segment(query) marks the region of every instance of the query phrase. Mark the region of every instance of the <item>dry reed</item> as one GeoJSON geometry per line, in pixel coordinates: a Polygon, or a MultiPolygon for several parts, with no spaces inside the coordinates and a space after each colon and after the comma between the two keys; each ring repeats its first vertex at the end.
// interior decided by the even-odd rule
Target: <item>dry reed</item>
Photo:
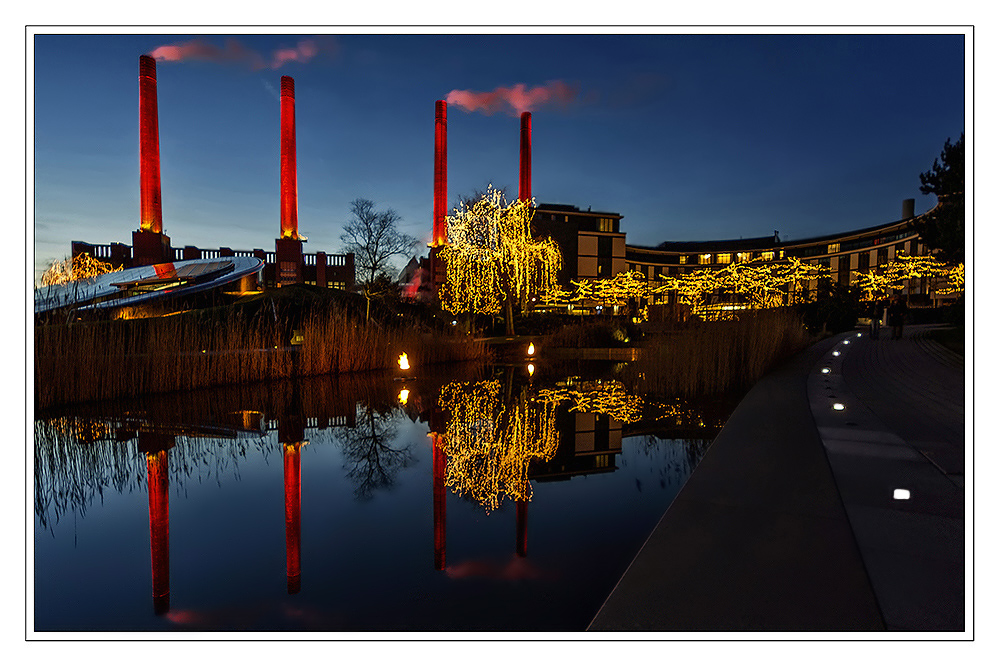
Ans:
{"type": "Polygon", "coordinates": [[[235,311],[211,319],[191,313],[156,318],[36,326],[34,337],[34,389],[36,409],[78,402],[100,401],[147,394],[332,373],[344,373],[395,367],[399,353],[406,352],[411,360],[423,364],[474,359],[485,355],[485,346],[469,339],[421,334],[416,327],[402,324],[392,327],[363,322],[334,308],[320,308],[305,315],[300,328],[304,340],[300,346],[290,347],[287,327],[274,318],[245,316],[235,311]]]}
{"type": "Polygon", "coordinates": [[[700,323],[674,333],[655,336],[646,341],[641,361],[629,368],[633,385],[641,391],[663,396],[677,396],[690,397],[716,395],[748,389],[777,363],[805,347],[812,341],[798,314],[789,309],[772,309],[741,314],[738,319],[700,323]]]}

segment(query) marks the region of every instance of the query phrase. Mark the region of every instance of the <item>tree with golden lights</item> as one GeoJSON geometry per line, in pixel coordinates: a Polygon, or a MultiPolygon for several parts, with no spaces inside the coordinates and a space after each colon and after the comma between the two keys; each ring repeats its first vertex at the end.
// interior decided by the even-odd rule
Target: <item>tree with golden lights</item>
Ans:
{"type": "Polygon", "coordinates": [[[701,269],[685,274],[661,276],[661,285],[653,289],[653,293],[675,293],[679,301],[696,309],[704,305],[707,296],[720,290],[744,298],[750,308],[760,309],[792,305],[805,299],[802,288],[812,282],[829,276],[829,267],[805,263],[794,256],[783,260],[772,262],[734,262],[718,269],[701,269]]]}
{"type": "Polygon", "coordinates": [[[514,308],[524,309],[534,298],[540,298],[556,285],[556,277],[563,261],[558,246],[551,238],[535,239],[531,237],[530,224],[533,213],[533,203],[519,200],[508,203],[501,192],[490,186],[485,195],[471,203],[463,202],[448,219],[448,245],[439,253],[447,268],[445,282],[440,291],[442,305],[452,313],[505,314],[507,334],[512,336],[514,308]]]}
{"type": "Polygon", "coordinates": [[[937,290],[939,294],[954,294],[964,288],[964,264],[952,267],[932,256],[912,256],[898,253],[893,259],[883,266],[873,268],[864,272],[854,272],[855,278],[852,283],[861,289],[866,301],[876,301],[886,298],[892,290],[902,290],[911,279],[947,280],[947,287],[937,290]]]}
{"type": "Polygon", "coordinates": [[[72,258],[52,262],[40,277],[40,285],[45,286],[57,285],[79,280],[91,278],[111,272],[122,270],[121,266],[116,268],[111,264],[92,257],[87,253],[82,253],[72,258]]]}

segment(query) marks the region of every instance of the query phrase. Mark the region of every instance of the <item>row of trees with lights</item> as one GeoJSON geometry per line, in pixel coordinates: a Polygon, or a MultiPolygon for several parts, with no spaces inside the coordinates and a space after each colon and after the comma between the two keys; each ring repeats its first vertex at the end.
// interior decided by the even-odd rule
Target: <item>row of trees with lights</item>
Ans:
{"type": "MultiPolygon", "coordinates": [[[[440,252],[447,265],[446,282],[440,293],[443,307],[452,312],[497,315],[504,311],[508,336],[513,333],[512,325],[514,308],[527,309],[535,299],[547,307],[564,307],[575,303],[622,307],[672,295],[697,313],[712,294],[730,294],[741,307],[755,309],[794,305],[809,300],[806,286],[831,279],[829,267],[806,263],[795,257],[769,262],[736,262],[717,269],[702,269],[680,275],[661,275],[654,286],[639,272],[624,272],[611,278],[572,281],[573,290],[564,289],[555,281],[562,261],[558,246],[550,239],[533,239],[530,233],[531,203],[523,201],[506,202],[502,192],[491,187],[481,197],[462,201],[449,221],[449,245],[440,252]]],[[[926,279],[946,282],[937,291],[940,295],[959,293],[964,287],[964,264],[952,265],[930,256],[914,257],[900,254],[887,264],[864,272],[854,272],[852,283],[868,301],[885,299],[892,290],[903,289],[909,280],[926,279]]]]}

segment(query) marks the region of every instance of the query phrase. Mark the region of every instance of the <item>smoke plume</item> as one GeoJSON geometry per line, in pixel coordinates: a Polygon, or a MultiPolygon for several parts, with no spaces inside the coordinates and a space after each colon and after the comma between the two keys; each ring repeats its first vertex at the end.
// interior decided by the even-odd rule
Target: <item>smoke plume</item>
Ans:
{"type": "Polygon", "coordinates": [[[164,45],[152,50],[149,55],[159,61],[175,62],[197,60],[246,66],[253,70],[268,69],[277,69],[289,62],[307,63],[319,53],[320,48],[316,42],[308,39],[302,40],[294,47],[277,49],[268,57],[244,45],[234,38],[228,38],[223,48],[202,39],[194,39],[186,42],[170,45],[164,45]]]}
{"type": "Polygon", "coordinates": [[[470,112],[481,111],[488,115],[501,110],[515,116],[526,111],[532,111],[539,107],[550,104],[555,104],[564,107],[576,101],[579,93],[578,86],[572,85],[557,80],[549,82],[542,86],[527,88],[525,84],[519,83],[511,87],[498,87],[490,92],[481,92],[466,90],[451,90],[446,99],[449,105],[455,104],[470,112]]]}

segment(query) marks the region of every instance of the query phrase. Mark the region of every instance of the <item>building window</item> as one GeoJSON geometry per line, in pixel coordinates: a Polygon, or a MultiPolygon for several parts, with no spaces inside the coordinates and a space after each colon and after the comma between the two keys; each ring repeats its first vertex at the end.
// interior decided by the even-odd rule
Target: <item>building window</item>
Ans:
{"type": "Polygon", "coordinates": [[[888,248],[882,247],[877,250],[877,265],[883,265],[888,263],[888,248]]]}
{"type": "Polygon", "coordinates": [[[723,264],[727,264],[731,263],[732,259],[731,253],[719,253],[717,259],[718,263],[723,264]]]}
{"type": "Polygon", "coordinates": [[[865,272],[869,270],[870,264],[870,252],[861,252],[858,256],[858,272],[865,272]]]}
{"type": "Polygon", "coordinates": [[[598,231],[603,232],[613,232],[613,219],[609,218],[598,218],[598,231]]]}
{"type": "Polygon", "coordinates": [[[827,254],[834,254],[840,252],[840,243],[832,243],[827,245],[827,254]]]}
{"type": "Polygon", "coordinates": [[[711,263],[712,256],[709,252],[705,254],[698,255],[698,263],[702,265],[709,264],[711,263]]]}
{"type": "Polygon", "coordinates": [[[685,255],[680,255],[678,258],[678,263],[681,264],[686,264],[688,259],[689,258],[685,255]]]}
{"type": "Polygon", "coordinates": [[[737,262],[749,262],[751,259],[751,252],[742,252],[737,254],[737,262]]]}
{"type": "Polygon", "coordinates": [[[774,259],[774,252],[772,251],[765,251],[761,253],[761,258],[766,261],[773,261],[774,259]]]}

